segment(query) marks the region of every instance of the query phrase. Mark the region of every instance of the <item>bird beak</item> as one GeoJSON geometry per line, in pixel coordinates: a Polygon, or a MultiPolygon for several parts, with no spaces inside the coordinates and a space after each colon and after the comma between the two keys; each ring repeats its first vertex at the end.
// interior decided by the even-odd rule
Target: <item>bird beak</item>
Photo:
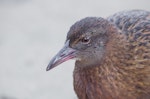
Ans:
{"type": "Polygon", "coordinates": [[[56,55],[57,56],[54,56],[48,65],[46,71],[48,71],[62,63],[70,59],[71,59],[75,58],[76,50],[69,47],[69,41],[67,41],[64,46],[56,55]]]}

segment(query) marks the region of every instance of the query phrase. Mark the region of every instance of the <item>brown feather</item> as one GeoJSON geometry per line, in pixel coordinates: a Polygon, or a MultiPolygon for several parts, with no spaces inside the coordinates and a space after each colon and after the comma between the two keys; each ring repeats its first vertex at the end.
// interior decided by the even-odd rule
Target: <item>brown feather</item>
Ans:
{"type": "Polygon", "coordinates": [[[109,41],[107,44],[107,52],[103,58],[103,60],[100,65],[83,68],[76,61],[76,64],[74,72],[74,87],[75,91],[80,99],[150,99],[150,14],[149,12],[141,11],[132,11],[128,12],[125,12],[119,13],[108,18],[108,19],[114,26],[111,27],[109,31],[110,31],[109,37],[110,37],[109,41]],[[117,31],[114,27],[115,25],[118,29],[117,31]],[[145,13],[143,14],[137,15],[139,14],[137,13],[145,13]]]}

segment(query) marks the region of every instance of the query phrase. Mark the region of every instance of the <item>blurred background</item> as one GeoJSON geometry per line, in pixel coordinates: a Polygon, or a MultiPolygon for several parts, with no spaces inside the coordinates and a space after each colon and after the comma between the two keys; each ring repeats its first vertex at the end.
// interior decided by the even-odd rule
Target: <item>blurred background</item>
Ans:
{"type": "Polygon", "coordinates": [[[138,9],[142,9],[150,11],[150,0],[0,0],[0,99],[77,99],[73,89],[73,81],[72,74],[74,67],[74,61],[68,61],[48,72],[46,72],[46,68],[50,60],[58,51],[63,45],[65,40],[66,34],[72,24],[78,20],[85,17],[90,16],[97,16],[106,17],[115,13],[119,11],[125,10],[138,9]]]}

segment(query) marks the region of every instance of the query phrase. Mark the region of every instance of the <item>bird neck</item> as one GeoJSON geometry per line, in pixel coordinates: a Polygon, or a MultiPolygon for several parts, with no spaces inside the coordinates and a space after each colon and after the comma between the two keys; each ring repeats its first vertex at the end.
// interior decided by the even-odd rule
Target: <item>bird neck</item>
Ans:
{"type": "MultiPolygon", "coordinates": [[[[126,63],[126,59],[127,59],[125,54],[127,53],[125,47],[125,42],[122,42],[124,38],[123,39],[121,34],[118,38],[116,35],[115,39],[111,39],[113,40],[107,45],[108,47],[104,56],[99,63],[94,64],[90,66],[82,66],[86,63],[84,62],[76,61],[74,72],[74,87],[78,97],[88,97],[86,96],[88,92],[87,90],[90,89],[89,94],[93,95],[94,96],[98,94],[97,98],[94,99],[99,99],[102,97],[103,97],[102,99],[116,99],[112,97],[118,97],[121,93],[126,84],[123,84],[126,82],[120,81],[125,77],[129,76],[125,67],[126,63]],[[121,39],[120,43],[116,41],[120,41],[119,40],[121,39]],[[81,93],[86,93],[84,94],[79,94],[81,93]],[[95,93],[90,93],[90,92],[94,92],[95,93]],[[80,96],[83,95],[85,96],[80,96]],[[98,89],[95,89],[96,88],[98,89]]],[[[122,92],[122,96],[126,96],[123,94],[122,92]]],[[[87,98],[81,98],[84,99],[89,99],[87,98]]],[[[89,98],[92,99],[94,98],[89,98]]]]}
{"type": "MultiPolygon", "coordinates": [[[[146,94],[148,93],[144,93],[144,88],[149,86],[149,80],[145,79],[150,77],[144,77],[143,73],[144,70],[148,75],[149,71],[149,66],[150,65],[146,65],[146,62],[149,64],[149,63],[148,59],[145,63],[142,63],[144,67],[137,67],[139,66],[135,60],[135,49],[127,42],[122,37],[123,33],[118,36],[113,37],[112,41],[107,44],[106,52],[104,56],[100,62],[91,66],[83,67],[82,66],[84,63],[77,61],[76,60],[76,65],[74,71],[74,88],[79,98],[80,97],[86,97],[80,99],[125,99],[122,97],[125,97],[129,99],[135,99],[134,96],[142,94],[146,94]],[[89,97],[93,97],[91,96],[99,97],[97,98],[86,98],[89,97]],[[140,80],[137,78],[141,76],[140,80]],[[90,96],[87,95],[90,94],[90,96]]],[[[149,93],[149,89],[147,89],[148,91],[149,93]]]]}

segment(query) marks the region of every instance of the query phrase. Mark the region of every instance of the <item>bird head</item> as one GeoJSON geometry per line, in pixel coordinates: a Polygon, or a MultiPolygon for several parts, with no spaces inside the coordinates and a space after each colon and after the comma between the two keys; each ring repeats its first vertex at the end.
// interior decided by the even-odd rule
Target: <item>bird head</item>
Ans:
{"type": "Polygon", "coordinates": [[[82,66],[85,67],[96,64],[99,64],[106,53],[107,43],[111,41],[108,40],[111,38],[111,34],[112,34],[115,32],[113,28],[114,28],[108,21],[102,18],[92,17],[87,17],[77,22],[72,26],[71,27],[67,35],[67,38],[64,46],[52,59],[49,64],[47,68],[47,71],[51,69],[68,60],[72,59],[76,59],[77,62],[83,63],[82,66]]]}

